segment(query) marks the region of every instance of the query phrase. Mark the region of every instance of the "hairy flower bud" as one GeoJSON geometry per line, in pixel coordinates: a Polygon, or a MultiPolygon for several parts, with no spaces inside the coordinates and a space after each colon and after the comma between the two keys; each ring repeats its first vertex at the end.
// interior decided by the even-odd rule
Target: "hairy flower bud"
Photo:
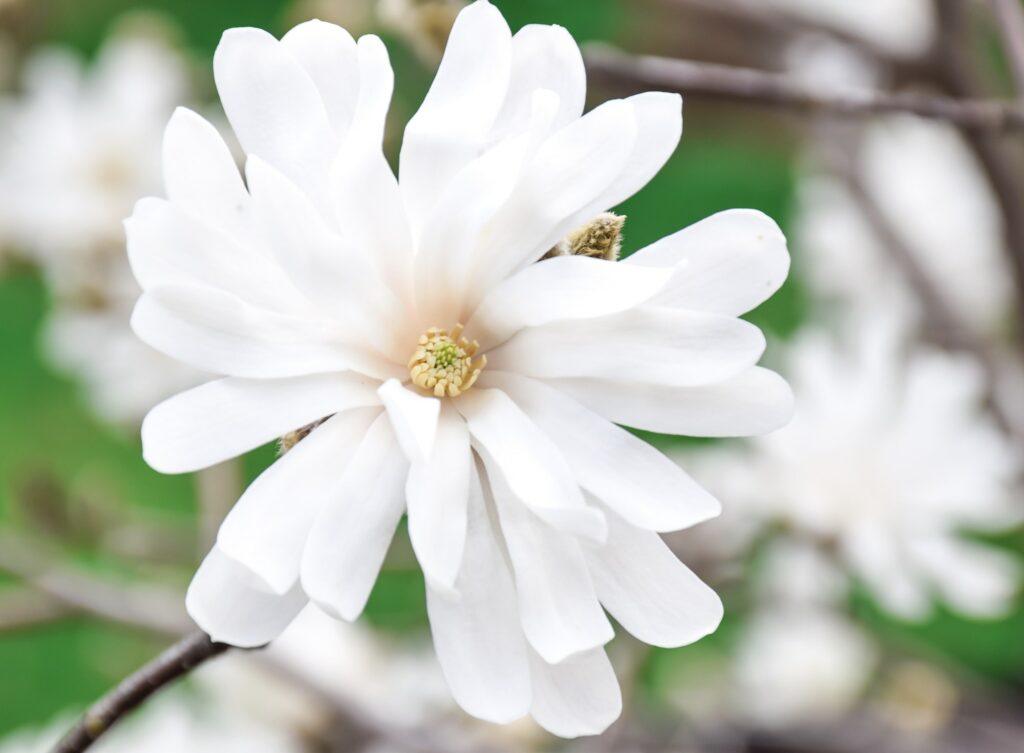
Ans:
{"type": "Polygon", "coordinates": [[[625,216],[607,212],[599,215],[584,225],[571,232],[546,254],[544,258],[572,255],[586,256],[613,261],[618,259],[621,248],[622,230],[626,220],[625,216]]]}

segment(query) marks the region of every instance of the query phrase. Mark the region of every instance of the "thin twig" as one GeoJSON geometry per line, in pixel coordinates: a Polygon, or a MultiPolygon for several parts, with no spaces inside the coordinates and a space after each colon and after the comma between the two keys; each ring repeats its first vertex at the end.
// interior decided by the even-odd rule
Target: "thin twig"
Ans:
{"type": "Polygon", "coordinates": [[[192,628],[176,592],[154,586],[142,586],[109,582],[68,566],[57,564],[54,560],[24,543],[12,533],[0,531],[0,570],[17,577],[33,588],[70,608],[105,620],[139,627],[163,635],[178,637],[192,628]]]}
{"type": "Polygon", "coordinates": [[[966,129],[990,132],[1024,132],[1024,106],[1016,103],[986,99],[957,99],[914,92],[889,92],[849,88],[838,92],[810,85],[787,75],[746,68],[663,57],[629,55],[605,45],[588,45],[584,53],[589,71],[687,94],[720,97],[802,112],[849,117],[862,117],[887,113],[907,113],[926,118],[948,122],[966,129]]]}
{"type": "Polygon", "coordinates": [[[22,587],[8,587],[0,595],[0,632],[12,632],[36,627],[54,622],[76,612],[58,600],[41,593],[34,589],[22,587]]]}
{"type": "Polygon", "coordinates": [[[113,725],[159,690],[209,660],[223,653],[230,648],[227,644],[213,642],[205,633],[198,631],[185,637],[126,679],[92,706],[54,748],[52,753],[80,753],[86,750],[113,725]]]}
{"type": "Polygon", "coordinates": [[[1024,97],[1024,6],[1020,0],[989,0],[997,20],[1008,62],[1019,95],[1024,97]]]}

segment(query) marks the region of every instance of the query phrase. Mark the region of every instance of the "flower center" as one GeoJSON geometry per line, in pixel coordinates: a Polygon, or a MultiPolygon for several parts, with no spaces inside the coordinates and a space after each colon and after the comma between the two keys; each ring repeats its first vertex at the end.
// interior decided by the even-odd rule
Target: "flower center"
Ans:
{"type": "Polygon", "coordinates": [[[486,364],[486,355],[473,360],[479,346],[475,340],[471,342],[462,336],[463,326],[459,323],[450,331],[431,327],[420,338],[408,365],[412,382],[419,387],[429,391],[438,397],[455,397],[471,388],[486,364]]]}

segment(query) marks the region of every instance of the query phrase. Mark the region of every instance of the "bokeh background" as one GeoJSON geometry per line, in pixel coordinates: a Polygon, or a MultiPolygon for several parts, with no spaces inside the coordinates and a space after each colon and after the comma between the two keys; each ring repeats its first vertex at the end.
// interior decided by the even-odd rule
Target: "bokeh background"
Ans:
{"type": "MultiPolygon", "coordinates": [[[[400,532],[361,622],[350,629],[307,618],[265,656],[234,656],[212,665],[111,736],[107,751],[532,750],[566,746],[581,750],[1024,751],[1024,603],[1020,596],[1024,391],[1021,362],[1024,183],[1019,136],[964,133],[945,123],[895,115],[849,118],[763,107],[706,92],[686,97],[683,143],[658,178],[623,206],[626,254],[720,210],[748,206],[775,217],[790,239],[794,271],[781,291],[749,317],[769,335],[768,362],[793,381],[799,404],[797,424],[780,436],[752,442],[649,438],[721,496],[724,518],[668,539],[680,556],[721,592],[727,613],[718,633],[681,650],[649,649],[620,634],[611,648],[627,698],[623,719],[598,739],[559,744],[525,723],[502,729],[469,721],[449,701],[429,649],[422,576],[400,532]]],[[[173,106],[185,103],[221,123],[211,71],[212,53],[224,28],[255,25],[278,34],[313,16],[386,39],[398,79],[387,140],[390,156],[427,87],[458,2],[429,0],[0,0],[0,752],[42,751],[64,721],[187,629],[181,594],[238,489],[274,460],[274,445],[196,476],[161,477],[142,461],[137,427],[148,406],[198,380],[135,343],[126,322],[136,293],[127,270],[120,222],[140,196],[160,192],[160,137],[173,106]]],[[[771,70],[817,93],[906,88],[936,96],[1016,99],[1014,69],[993,4],[968,0],[764,0],[495,0],[514,30],[528,23],[562,23],[581,42],[621,51],[771,70]]],[[[589,104],[656,86],[602,64],[590,73],[589,104]]]]}

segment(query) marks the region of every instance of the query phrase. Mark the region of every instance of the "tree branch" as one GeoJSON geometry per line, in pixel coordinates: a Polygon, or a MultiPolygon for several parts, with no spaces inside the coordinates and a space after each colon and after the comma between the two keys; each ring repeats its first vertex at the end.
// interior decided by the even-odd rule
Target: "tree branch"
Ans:
{"type": "Polygon", "coordinates": [[[843,91],[832,91],[808,85],[787,75],[746,68],[653,56],[633,56],[604,45],[587,45],[584,58],[591,73],[629,80],[688,94],[720,97],[805,113],[850,117],[861,117],[889,113],[907,113],[950,123],[966,129],[988,132],[1024,132],[1024,106],[1016,103],[987,99],[957,99],[914,92],[889,92],[850,88],[843,91]]]}
{"type": "Polygon", "coordinates": [[[12,587],[4,590],[0,597],[0,632],[13,632],[51,623],[73,614],[75,610],[55,599],[30,588],[20,587],[12,587]]]}
{"type": "Polygon", "coordinates": [[[123,681],[109,693],[93,705],[59,743],[53,749],[53,753],[79,753],[86,750],[113,725],[159,690],[209,660],[223,653],[231,647],[226,644],[214,643],[205,633],[197,631],[187,636],[123,681]]]}

